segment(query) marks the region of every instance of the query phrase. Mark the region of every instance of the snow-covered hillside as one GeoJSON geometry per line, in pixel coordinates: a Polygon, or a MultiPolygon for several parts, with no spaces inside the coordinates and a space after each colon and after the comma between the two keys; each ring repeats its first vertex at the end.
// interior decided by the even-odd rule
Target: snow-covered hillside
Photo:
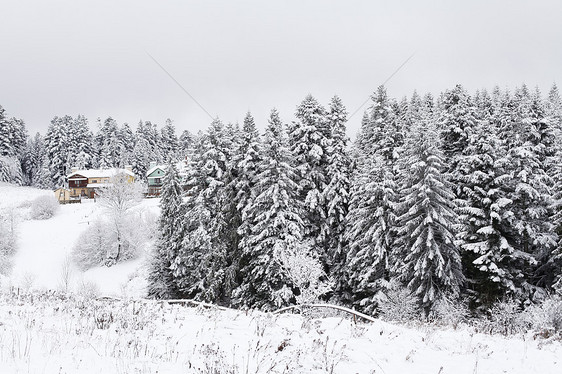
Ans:
{"type": "MultiPolygon", "coordinates": [[[[103,209],[92,200],[85,200],[80,204],[61,205],[53,217],[45,220],[32,220],[29,211],[33,200],[39,196],[54,194],[50,191],[42,190],[26,187],[18,187],[6,184],[0,184],[0,209],[10,209],[16,215],[16,253],[12,260],[12,271],[9,277],[2,282],[4,287],[12,286],[25,289],[56,290],[60,289],[65,268],[70,265],[69,286],[72,291],[81,288],[97,289],[99,293],[116,296],[144,296],[143,282],[133,278],[143,272],[146,256],[142,253],[138,259],[108,267],[98,267],[82,272],[69,262],[72,249],[79,237],[95,219],[104,214],[103,209]]],[[[149,210],[154,215],[158,214],[158,199],[145,199],[135,210],[149,210]]]]}
{"type": "MultiPolygon", "coordinates": [[[[259,312],[182,306],[144,299],[145,253],[135,260],[109,267],[101,266],[82,272],[71,264],[69,280],[71,293],[60,293],[70,252],[83,231],[104,211],[94,201],[60,206],[53,217],[46,220],[32,220],[29,213],[32,200],[51,191],[0,185],[0,208],[13,211],[17,217],[17,250],[13,258],[13,269],[0,290],[0,373],[234,373],[428,373],[432,374],[517,373],[560,373],[562,346],[560,340],[537,337],[533,332],[505,337],[479,333],[478,328],[461,325],[458,329],[435,325],[414,325],[406,327],[379,321],[366,323],[354,320],[346,315],[330,316],[273,315],[259,312]],[[113,295],[121,300],[99,299],[98,295],[113,295]]],[[[136,209],[158,214],[158,199],[144,200],[136,209]]]]}

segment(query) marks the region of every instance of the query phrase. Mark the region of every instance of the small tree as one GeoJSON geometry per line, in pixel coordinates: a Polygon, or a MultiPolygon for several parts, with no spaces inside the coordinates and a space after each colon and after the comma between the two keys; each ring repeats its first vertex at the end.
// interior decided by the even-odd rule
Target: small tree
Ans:
{"type": "Polygon", "coordinates": [[[116,263],[119,259],[121,254],[123,242],[123,231],[127,216],[131,209],[140,203],[141,195],[141,190],[138,184],[130,182],[128,174],[121,173],[113,176],[108,183],[101,188],[98,193],[100,204],[105,208],[113,230],[116,235],[116,248],[113,252],[110,248],[107,253],[106,265],[110,266],[116,263]]]}

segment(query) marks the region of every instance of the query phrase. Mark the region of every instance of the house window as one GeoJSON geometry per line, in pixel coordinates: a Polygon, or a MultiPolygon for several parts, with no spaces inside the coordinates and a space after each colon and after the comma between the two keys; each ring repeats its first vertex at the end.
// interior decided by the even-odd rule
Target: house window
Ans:
{"type": "Polygon", "coordinates": [[[97,180],[92,180],[91,184],[92,183],[97,183],[97,180]]]}
{"type": "Polygon", "coordinates": [[[160,184],[161,182],[161,178],[155,178],[155,182],[156,184],[160,184]]]}

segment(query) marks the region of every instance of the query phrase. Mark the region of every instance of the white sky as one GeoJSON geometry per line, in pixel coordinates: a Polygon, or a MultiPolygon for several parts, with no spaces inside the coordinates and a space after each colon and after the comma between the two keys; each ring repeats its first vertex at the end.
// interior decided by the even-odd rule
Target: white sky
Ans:
{"type": "MultiPolygon", "coordinates": [[[[217,115],[225,122],[242,122],[245,112],[250,109],[263,129],[271,107],[278,107],[285,122],[292,121],[295,107],[309,92],[326,105],[333,94],[338,94],[351,113],[414,51],[416,55],[386,86],[393,97],[410,96],[413,91],[438,93],[459,83],[471,91],[496,86],[512,88],[524,82],[530,86],[538,85],[545,93],[553,83],[562,81],[562,1],[550,1],[352,1],[309,0],[231,1],[104,1],[20,1],[2,0],[0,10],[0,103],[10,115],[24,119],[30,133],[44,132],[54,116],[85,114],[94,128],[96,118],[111,116],[136,128],[139,118],[162,124],[166,118],[173,118],[179,133],[185,129],[195,132],[208,126],[210,119],[145,53],[150,52],[212,115],[217,115]]],[[[349,132],[352,136],[359,126],[362,110],[349,123],[349,132]]]]}

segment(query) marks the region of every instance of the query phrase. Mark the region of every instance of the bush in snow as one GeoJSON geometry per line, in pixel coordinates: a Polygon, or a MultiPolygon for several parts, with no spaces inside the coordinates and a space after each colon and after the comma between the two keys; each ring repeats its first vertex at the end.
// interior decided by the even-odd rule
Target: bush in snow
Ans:
{"type": "Polygon", "coordinates": [[[109,228],[107,223],[98,219],[88,226],[88,227],[79,237],[72,251],[72,257],[75,264],[82,270],[86,270],[96,266],[102,265],[105,262],[107,250],[111,245],[113,233],[109,228]]]}
{"type": "Polygon", "coordinates": [[[144,249],[154,232],[154,216],[150,214],[146,215],[140,214],[132,214],[121,221],[120,228],[120,242],[112,221],[98,220],[92,222],[84,232],[79,237],[73,249],[72,254],[73,261],[80,269],[84,271],[97,266],[107,265],[109,266],[114,264],[115,254],[118,250],[120,253],[116,262],[123,262],[137,257],[138,253],[144,249]]]}
{"type": "Polygon", "coordinates": [[[332,280],[328,279],[323,269],[319,259],[309,252],[309,247],[305,245],[297,246],[296,250],[288,251],[279,255],[281,258],[281,263],[286,267],[290,278],[293,283],[299,290],[300,294],[295,297],[298,304],[305,304],[318,302],[321,296],[325,295],[332,290],[333,286],[332,280]]]}
{"type": "Polygon", "coordinates": [[[562,298],[559,294],[545,299],[542,303],[528,307],[524,313],[524,318],[532,328],[545,338],[557,335],[562,336],[562,298]]]}
{"type": "Polygon", "coordinates": [[[388,321],[405,322],[419,319],[421,314],[419,307],[419,300],[411,291],[397,283],[392,282],[388,285],[386,290],[382,291],[379,297],[379,309],[383,318],[388,321]]]}
{"type": "Polygon", "coordinates": [[[525,319],[523,317],[520,303],[513,299],[509,299],[500,301],[493,305],[489,311],[490,315],[490,319],[486,322],[488,332],[493,333],[499,333],[505,335],[517,333],[523,331],[526,325],[525,319]]]}
{"type": "Polygon", "coordinates": [[[106,214],[111,222],[109,229],[115,234],[114,247],[106,252],[107,258],[105,263],[109,266],[117,262],[127,259],[128,246],[129,244],[126,237],[127,226],[130,221],[129,216],[132,208],[138,205],[142,198],[142,194],[140,185],[135,183],[131,183],[127,174],[117,174],[110,179],[110,181],[98,190],[99,200],[99,204],[105,208],[106,214]]]}
{"type": "Polygon", "coordinates": [[[14,210],[6,210],[0,211],[0,275],[7,275],[11,268],[11,257],[14,253],[16,248],[16,216],[14,210]]]}
{"type": "Polygon", "coordinates": [[[454,298],[448,297],[443,297],[435,303],[432,316],[436,321],[455,328],[456,329],[459,324],[467,321],[469,317],[470,313],[469,309],[466,303],[454,298]]]}
{"type": "Polygon", "coordinates": [[[31,215],[32,219],[39,220],[43,220],[51,218],[55,214],[59,207],[59,204],[53,196],[45,195],[44,196],[40,196],[33,200],[31,207],[31,215]]]}

